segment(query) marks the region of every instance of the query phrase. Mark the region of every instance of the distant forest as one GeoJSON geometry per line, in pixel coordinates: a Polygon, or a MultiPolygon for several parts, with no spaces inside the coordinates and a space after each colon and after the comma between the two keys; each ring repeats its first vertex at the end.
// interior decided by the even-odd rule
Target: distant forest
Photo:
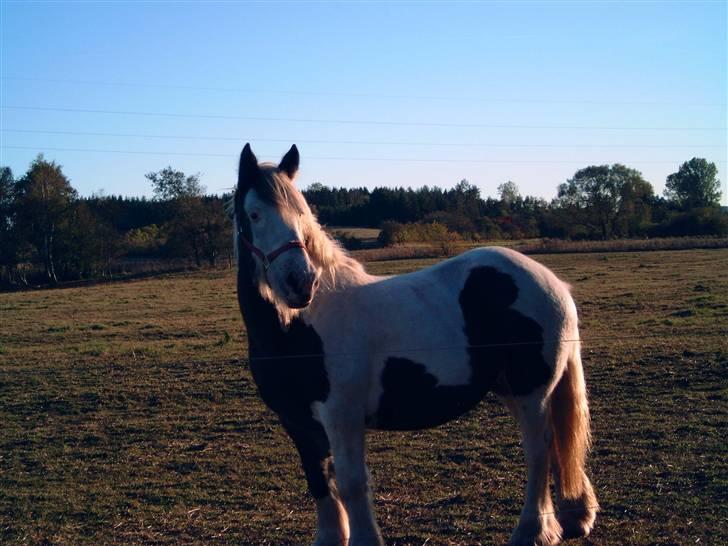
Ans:
{"type": "MultiPolygon", "coordinates": [[[[406,188],[332,188],[315,183],[303,192],[323,225],[382,228],[378,243],[385,246],[415,242],[433,242],[447,240],[484,241],[530,238],[556,238],[568,240],[728,235],[728,212],[719,205],[721,196],[716,165],[704,159],[693,157],[667,178],[664,196],[658,196],[639,171],[620,164],[585,167],[557,187],[557,196],[550,201],[538,197],[522,196],[516,184],[508,180],[498,187],[498,197],[482,197],[478,188],[464,179],[448,191],[438,187],[406,188]]],[[[187,175],[170,167],[146,175],[154,194],[153,199],[113,196],[80,197],[58,164],[38,156],[23,175],[16,178],[8,167],[0,167],[0,283],[6,287],[105,277],[150,269],[225,264],[232,264],[232,224],[224,210],[225,197],[206,195],[198,175],[187,175]]],[[[343,244],[354,249],[361,242],[345,238],[343,244]]]]}

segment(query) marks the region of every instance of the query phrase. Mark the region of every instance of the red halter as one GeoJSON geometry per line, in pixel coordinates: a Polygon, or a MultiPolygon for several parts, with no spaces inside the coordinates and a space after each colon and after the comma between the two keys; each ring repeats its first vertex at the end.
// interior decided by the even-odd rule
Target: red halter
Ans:
{"type": "Polygon", "coordinates": [[[280,255],[289,250],[296,248],[302,248],[305,252],[305,246],[303,242],[298,240],[287,242],[280,247],[266,255],[262,250],[255,246],[244,237],[239,235],[240,239],[247,248],[261,260],[265,272],[267,272],[272,262],[280,255]]]}

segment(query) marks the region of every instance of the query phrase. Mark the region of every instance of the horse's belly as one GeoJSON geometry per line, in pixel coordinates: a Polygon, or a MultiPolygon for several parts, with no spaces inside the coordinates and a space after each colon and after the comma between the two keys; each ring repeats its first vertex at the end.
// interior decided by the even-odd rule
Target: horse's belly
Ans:
{"type": "Polygon", "coordinates": [[[387,430],[415,430],[437,426],[460,416],[476,406],[489,389],[484,384],[442,385],[438,384],[437,378],[428,372],[423,365],[404,358],[389,358],[381,378],[382,392],[375,411],[367,417],[367,426],[374,429],[387,430]]]}

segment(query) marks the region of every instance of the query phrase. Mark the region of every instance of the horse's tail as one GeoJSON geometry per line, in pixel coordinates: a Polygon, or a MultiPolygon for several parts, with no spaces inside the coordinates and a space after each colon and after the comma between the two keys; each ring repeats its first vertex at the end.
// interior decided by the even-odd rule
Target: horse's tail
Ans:
{"type": "Polygon", "coordinates": [[[596,499],[584,470],[587,456],[591,442],[590,419],[585,380],[581,359],[579,342],[570,340],[566,367],[552,394],[551,401],[551,421],[553,432],[552,454],[558,467],[558,472],[554,478],[560,480],[561,497],[565,500],[579,499],[585,496],[596,503],[596,499]]]}

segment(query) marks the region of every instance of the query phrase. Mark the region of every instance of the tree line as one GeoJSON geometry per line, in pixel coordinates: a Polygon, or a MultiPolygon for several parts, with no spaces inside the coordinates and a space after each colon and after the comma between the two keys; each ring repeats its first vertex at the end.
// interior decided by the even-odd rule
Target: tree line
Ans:
{"type": "MultiPolygon", "coordinates": [[[[478,188],[464,179],[450,190],[437,187],[407,188],[334,188],[315,183],[303,192],[324,225],[382,227],[380,243],[388,245],[419,239],[436,240],[458,237],[476,241],[510,238],[610,239],[615,238],[702,235],[728,235],[728,215],[720,206],[720,185],[715,164],[693,157],[667,178],[664,196],[658,196],[640,172],[620,164],[585,167],[557,187],[557,196],[551,201],[521,194],[516,184],[508,180],[498,187],[498,197],[482,197],[478,188]]],[[[113,196],[80,197],[58,164],[38,155],[21,177],[15,178],[9,167],[0,167],[0,282],[4,285],[55,283],[65,280],[106,277],[133,268],[135,262],[146,260],[169,261],[175,260],[197,266],[232,263],[232,224],[223,207],[228,196],[206,195],[198,174],[187,175],[170,167],[145,175],[152,188],[153,199],[113,196]]]]}
{"type": "Polygon", "coordinates": [[[154,199],[114,196],[80,197],[58,164],[39,155],[22,177],[15,179],[9,167],[0,167],[0,285],[56,284],[60,281],[108,277],[129,270],[134,271],[136,262],[177,260],[198,266],[232,262],[232,224],[224,209],[225,197],[206,195],[198,175],[187,175],[170,167],[145,175],[152,187],[154,199]]]}
{"type": "Polygon", "coordinates": [[[322,222],[330,225],[373,226],[384,228],[381,239],[384,244],[406,242],[407,233],[415,237],[422,233],[442,233],[442,229],[420,228],[416,225],[435,224],[446,228],[447,233],[476,241],[484,240],[543,237],[569,239],[601,239],[705,235],[728,235],[728,215],[720,206],[720,186],[715,165],[701,158],[694,158],[680,165],[680,169],[667,178],[664,196],[656,195],[652,186],[639,171],[620,164],[591,166],[579,170],[557,188],[557,196],[550,201],[538,197],[522,196],[516,184],[510,180],[498,186],[498,197],[482,197],[478,188],[464,179],[449,191],[438,187],[354,189],[333,188],[314,183],[304,192],[309,203],[315,207],[322,222]]]}

